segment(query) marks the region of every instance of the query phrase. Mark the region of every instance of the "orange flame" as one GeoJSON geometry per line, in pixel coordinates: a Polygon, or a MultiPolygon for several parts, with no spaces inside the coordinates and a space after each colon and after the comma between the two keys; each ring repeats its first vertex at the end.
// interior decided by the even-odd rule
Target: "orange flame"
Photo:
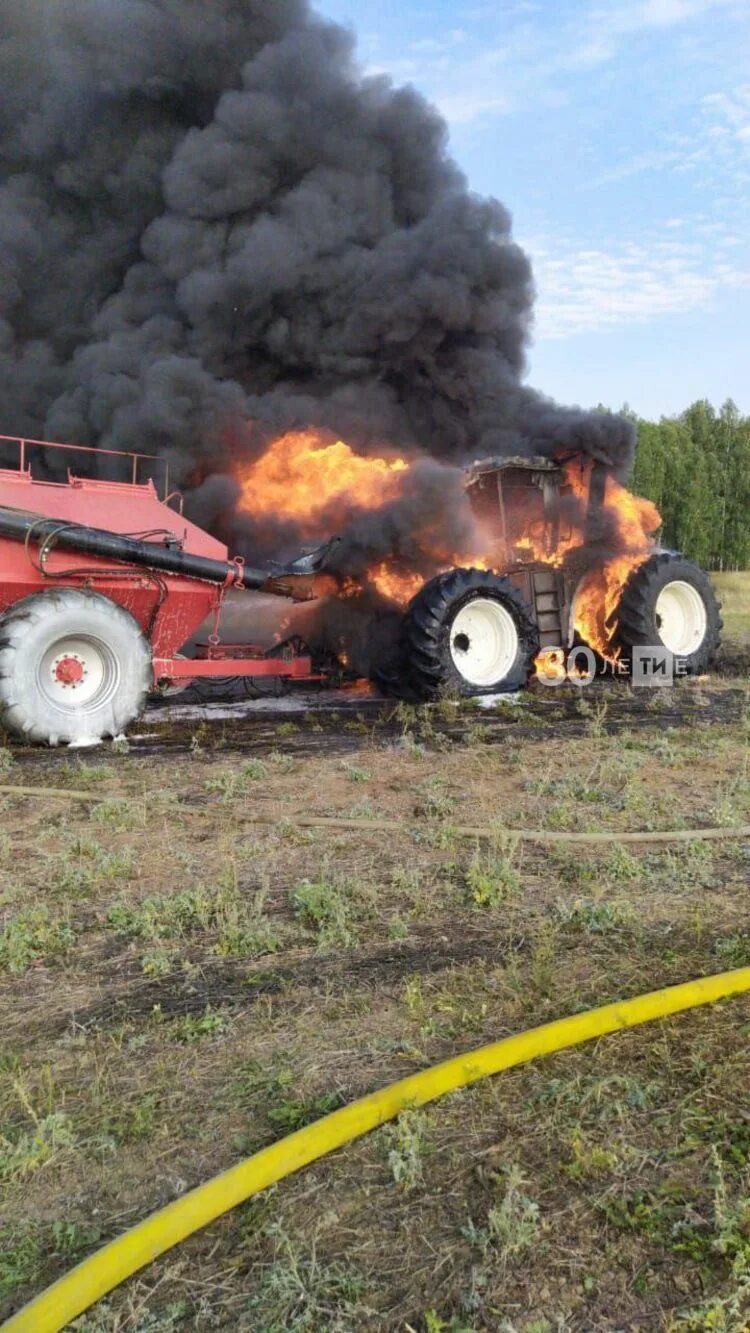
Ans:
{"type": "Polygon", "coordinates": [[[280,518],[294,523],[302,540],[327,535],[350,517],[352,510],[375,508],[397,495],[400,475],[408,469],[409,463],[400,456],[366,457],[356,454],[343,440],[330,443],[316,430],[305,430],[286,434],[278,438],[240,477],[242,487],[241,508],[253,514],[256,519],[280,518]]]}
{"type": "MultiPolygon", "coordinates": [[[[242,490],[241,507],[258,519],[290,521],[301,539],[326,537],[351,520],[355,511],[376,509],[397,496],[411,462],[387,450],[377,457],[362,457],[341,440],[334,441],[319,431],[310,429],[285,433],[240,475],[242,490]]],[[[603,497],[608,545],[618,554],[598,562],[592,550],[592,566],[582,579],[576,595],[575,628],[584,641],[612,661],[608,620],[615,610],[628,577],[650,554],[661,517],[652,503],[634,496],[609,476],[603,497]]],[[[501,550],[500,531],[488,531],[479,551],[440,551],[432,533],[427,543],[436,572],[461,565],[504,572],[511,566],[531,562],[560,568],[572,552],[588,543],[586,516],[590,467],[576,463],[565,465],[564,492],[582,503],[565,507],[566,516],[553,542],[547,518],[516,513],[522,532],[515,535],[511,549],[501,550]]],[[[318,575],[315,585],[318,596],[354,597],[367,585],[397,605],[406,606],[424,584],[426,576],[391,560],[374,565],[363,579],[318,575]]]]}
{"type": "Polygon", "coordinates": [[[399,605],[406,605],[419,591],[426,580],[421,574],[397,569],[386,561],[368,570],[368,581],[373,584],[381,595],[399,605]]]}
{"type": "Polygon", "coordinates": [[[584,576],[576,598],[575,613],[575,628],[587,643],[609,660],[614,660],[610,645],[611,633],[606,623],[616,609],[625,585],[632,572],[647,559],[653,548],[653,535],[662,523],[659,511],[651,501],[633,495],[613,478],[607,477],[603,506],[614,527],[617,554],[591,570],[584,576]]]}

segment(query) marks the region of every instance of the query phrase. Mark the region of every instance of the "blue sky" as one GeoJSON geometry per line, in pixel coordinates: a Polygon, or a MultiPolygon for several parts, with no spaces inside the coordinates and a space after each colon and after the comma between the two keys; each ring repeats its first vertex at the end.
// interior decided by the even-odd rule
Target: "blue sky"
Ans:
{"type": "Polygon", "coordinates": [[[729,396],[750,413],[750,0],[441,0],[317,0],[315,8],[355,29],[361,66],[413,84],[440,106],[449,123],[452,151],[476,191],[500,198],[513,214],[515,235],[532,256],[538,293],[534,339],[529,352],[529,381],[562,402],[631,407],[649,417],[677,412],[699,396],[719,404],[729,396]]]}

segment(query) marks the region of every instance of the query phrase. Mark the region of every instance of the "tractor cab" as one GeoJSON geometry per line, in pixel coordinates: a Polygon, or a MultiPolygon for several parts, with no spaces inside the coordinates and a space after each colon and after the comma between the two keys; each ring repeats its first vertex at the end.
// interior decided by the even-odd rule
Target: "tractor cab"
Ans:
{"type": "Polygon", "coordinates": [[[580,453],[552,460],[541,457],[492,458],[476,462],[467,470],[466,488],[474,510],[488,534],[493,562],[503,568],[534,563],[559,565],[565,553],[592,537],[593,518],[603,495],[604,469],[580,453]]]}

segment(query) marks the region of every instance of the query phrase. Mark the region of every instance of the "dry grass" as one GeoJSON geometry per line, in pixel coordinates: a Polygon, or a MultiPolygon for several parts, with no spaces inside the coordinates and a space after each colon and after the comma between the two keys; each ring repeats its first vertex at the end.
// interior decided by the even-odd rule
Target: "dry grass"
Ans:
{"type": "MultiPolygon", "coordinates": [[[[666,726],[656,704],[647,726],[610,736],[606,708],[586,715],[586,735],[511,736],[497,746],[474,720],[447,746],[425,714],[402,712],[397,740],[384,744],[363,733],[348,756],[269,750],[253,759],[214,750],[205,734],[190,758],[18,759],[10,766],[18,780],[96,790],[103,802],[92,810],[3,798],[0,846],[0,1124],[0,1312],[6,1313],[101,1242],[239,1157],[366,1091],[457,1051],[597,1003],[750,961],[747,907],[750,848],[738,842],[626,851],[618,830],[750,821],[748,731],[744,724],[666,726]],[[612,829],[610,847],[547,851],[506,841],[476,847],[452,835],[453,823],[612,829]],[[406,821],[398,836],[294,827],[294,812],[387,816],[406,821]],[[106,799],[124,793],[135,799],[127,809],[106,799]],[[275,825],[253,822],[256,810],[276,816],[275,825]]],[[[476,1087],[353,1145],[244,1207],[165,1257],[79,1323],[87,1331],[243,1330],[264,1333],[367,1330],[480,1331],[746,1329],[750,1275],[750,1001],[739,1000],[547,1060],[476,1087]]]]}

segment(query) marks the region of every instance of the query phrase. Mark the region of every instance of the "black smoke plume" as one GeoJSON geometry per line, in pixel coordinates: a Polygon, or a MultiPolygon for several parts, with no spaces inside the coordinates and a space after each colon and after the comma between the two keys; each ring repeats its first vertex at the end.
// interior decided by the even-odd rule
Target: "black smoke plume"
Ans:
{"type": "MultiPolygon", "coordinates": [[[[358,72],[350,34],[316,16],[302,0],[4,0],[0,20],[0,396],[4,432],[169,454],[194,516],[232,540],[252,541],[252,522],[235,519],[234,461],[252,456],[282,430],[313,425],[329,429],[363,453],[393,446],[455,464],[485,455],[550,452],[579,445],[624,473],[630,461],[632,428],[618,417],[561,408],[522,385],[533,292],[529,260],[511,238],[509,215],[500,203],[475,197],[447,153],[445,123],[417,92],[358,72]]],[[[386,533],[403,545],[420,499],[412,490],[397,511],[350,538],[353,557],[371,540],[381,551],[386,533]]]]}

